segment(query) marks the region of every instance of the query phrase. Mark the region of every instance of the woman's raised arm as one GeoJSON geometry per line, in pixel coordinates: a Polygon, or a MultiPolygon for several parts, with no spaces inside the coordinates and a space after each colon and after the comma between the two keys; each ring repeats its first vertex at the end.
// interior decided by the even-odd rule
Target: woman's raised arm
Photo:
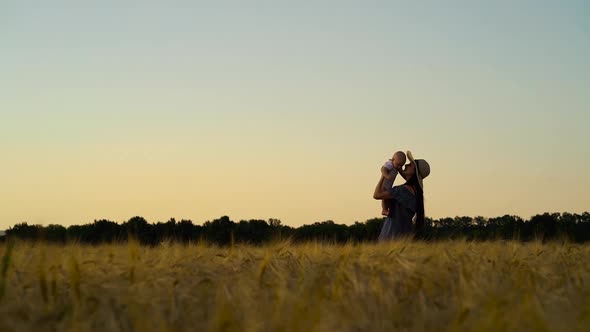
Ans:
{"type": "Polygon", "coordinates": [[[374,195],[373,193],[373,198],[377,200],[391,199],[392,197],[390,192],[384,189],[383,188],[384,177],[382,175],[375,188],[374,195]]]}

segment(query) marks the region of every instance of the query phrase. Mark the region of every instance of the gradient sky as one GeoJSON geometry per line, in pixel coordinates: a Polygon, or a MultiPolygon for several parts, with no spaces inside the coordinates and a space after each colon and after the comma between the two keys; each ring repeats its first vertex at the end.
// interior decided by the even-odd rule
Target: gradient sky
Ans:
{"type": "Polygon", "coordinates": [[[395,150],[410,150],[431,163],[432,175],[425,181],[426,213],[430,217],[519,215],[526,218],[541,212],[581,212],[590,210],[590,2],[584,1],[94,1],[92,5],[77,1],[0,1],[0,230],[18,222],[80,224],[103,218],[121,222],[139,214],[152,222],[188,218],[198,223],[228,214],[233,220],[278,218],[292,226],[329,219],[346,224],[379,216],[380,204],[371,197],[382,164],[395,150]]]}

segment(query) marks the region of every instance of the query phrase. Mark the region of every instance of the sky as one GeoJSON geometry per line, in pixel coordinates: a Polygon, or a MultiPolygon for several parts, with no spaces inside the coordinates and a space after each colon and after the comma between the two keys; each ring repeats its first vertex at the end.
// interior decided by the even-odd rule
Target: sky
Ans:
{"type": "Polygon", "coordinates": [[[590,146],[587,131],[590,121],[590,4],[586,1],[320,1],[92,1],[0,1],[0,230],[18,223],[72,225],[104,219],[122,222],[139,215],[151,222],[191,218],[196,224],[226,215],[234,220],[278,218],[291,227],[326,220],[347,224],[380,216],[380,203],[371,198],[383,164],[396,150],[411,150],[415,157],[428,160],[432,173],[425,181],[425,210],[429,217],[520,215],[525,218],[544,212],[582,212],[590,210],[590,146]]]}

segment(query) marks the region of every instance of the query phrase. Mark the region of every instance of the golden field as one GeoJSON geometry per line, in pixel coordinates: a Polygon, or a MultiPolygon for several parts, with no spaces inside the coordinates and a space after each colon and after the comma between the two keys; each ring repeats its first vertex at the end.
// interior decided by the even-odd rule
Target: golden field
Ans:
{"type": "Polygon", "coordinates": [[[484,242],[478,243],[460,241],[431,243],[408,241],[399,241],[383,244],[351,244],[347,245],[274,243],[261,247],[240,245],[224,248],[203,244],[187,245],[164,243],[156,247],[143,247],[135,243],[96,246],[72,245],[63,246],[25,242],[0,246],[0,331],[585,331],[590,330],[590,246],[559,243],[484,242]]]}

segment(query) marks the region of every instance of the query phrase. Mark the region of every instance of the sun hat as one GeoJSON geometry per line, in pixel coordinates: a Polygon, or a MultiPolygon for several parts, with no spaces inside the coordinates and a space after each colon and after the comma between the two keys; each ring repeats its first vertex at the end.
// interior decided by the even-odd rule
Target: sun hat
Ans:
{"type": "Polygon", "coordinates": [[[416,172],[418,180],[419,183],[422,190],[423,190],[423,179],[429,176],[430,172],[430,167],[427,161],[423,159],[414,159],[413,155],[412,155],[411,151],[407,151],[407,156],[411,163],[414,163],[416,166],[416,172]]]}

